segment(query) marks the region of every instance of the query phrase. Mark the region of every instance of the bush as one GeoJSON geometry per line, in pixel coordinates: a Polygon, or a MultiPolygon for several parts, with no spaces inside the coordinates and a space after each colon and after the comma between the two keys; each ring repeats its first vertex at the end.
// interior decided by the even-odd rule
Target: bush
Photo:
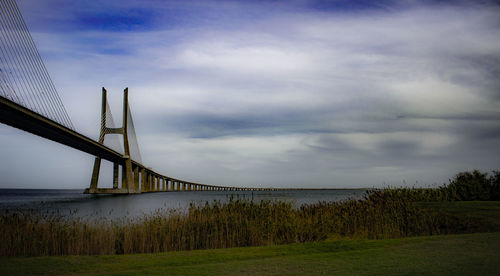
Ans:
{"type": "Polygon", "coordinates": [[[451,192],[456,196],[456,200],[490,200],[492,196],[492,186],[487,174],[482,172],[475,170],[471,172],[462,172],[458,173],[455,177],[450,183],[447,188],[451,192]]]}
{"type": "Polygon", "coordinates": [[[491,177],[490,176],[491,190],[491,200],[500,200],[500,171],[493,171],[491,177]]]}
{"type": "MultiPolygon", "coordinates": [[[[410,188],[406,187],[398,188],[387,188],[375,191],[382,193],[386,196],[394,197],[395,196],[407,199],[413,201],[462,201],[485,200],[500,200],[500,171],[493,171],[491,175],[475,170],[471,171],[473,172],[460,172],[446,185],[436,188],[410,188]]],[[[373,193],[374,191],[370,191],[369,194],[373,193]]]]}

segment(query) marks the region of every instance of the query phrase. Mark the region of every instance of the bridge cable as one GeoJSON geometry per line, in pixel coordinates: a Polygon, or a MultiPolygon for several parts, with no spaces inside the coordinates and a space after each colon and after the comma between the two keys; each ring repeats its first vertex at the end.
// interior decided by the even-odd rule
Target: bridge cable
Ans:
{"type": "Polygon", "coordinates": [[[2,45],[2,52],[5,56],[8,64],[6,65],[9,67],[10,75],[12,76],[15,83],[18,91],[23,95],[23,99],[25,106],[34,110],[34,111],[38,111],[38,110],[31,101],[32,101],[27,92],[25,87],[20,82],[20,78],[18,70],[16,70],[15,61],[12,52],[11,47],[6,47],[11,45],[9,38],[6,38],[7,29],[4,24],[3,11],[0,15],[1,20],[2,34],[3,39],[0,40],[2,45]]]}
{"type": "MultiPolygon", "coordinates": [[[[4,12],[3,15],[6,16],[7,20],[4,20],[7,22],[6,26],[7,34],[9,34],[10,41],[14,44],[14,52],[17,61],[20,66],[19,67],[26,84],[34,101],[38,106],[43,115],[49,118],[49,113],[47,112],[47,108],[45,102],[37,99],[40,98],[32,92],[35,90],[35,85],[29,69],[27,65],[26,54],[22,52],[22,48],[19,42],[19,34],[17,29],[13,25],[13,19],[9,18],[9,14],[4,12]]],[[[7,8],[6,10],[8,11],[11,9],[7,8]]]]}
{"type": "MultiPolygon", "coordinates": [[[[13,35],[13,29],[8,21],[12,22],[7,17],[6,8],[2,7],[4,11],[1,15],[2,15],[2,25],[4,33],[4,41],[12,45],[7,49],[9,49],[10,59],[14,61],[13,63],[15,63],[12,69],[16,69],[17,76],[22,84],[24,84],[23,87],[24,92],[30,97],[30,101],[37,105],[33,105],[32,108],[46,116],[47,116],[46,110],[36,101],[36,99],[27,86],[33,85],[29,81],[26,75],[25,66],[21,61],[22,60],[19,56],[18,52],[19,48],[13,35]]],[[[7,4],[4,1],[3,4],[7,4]]]]}
{"type": "Polygon", "coordinates": [[[2,40],[1,42],[0,61],[2,65],[1,71],[4,84],[2,84],[2,95],[9,96],[10,99],[16,99],[15,102],[24,106],[71,129],[75,129],[64,107],[39,53],[23,18],[14,0],[2,0],[0,3],[0,23],[2,40]]]}
{"type": "MultiPolygon", "coordinates": [[[[2,90],[0,90],[1,93],[3,90],[2,96],[9,99],[19,103],[23,101],[15,91],[15,90],[11,81],[7,74],[10,73],[5,71],[1,68],[5,68],[7,66],[1,66],[0,69],[1,79],[2,77],[3,83],[2,90]]],[[[7,62],[8,61],[4,61],[3,48],[0,47],[2,53],[0,53],[0,65],[6,64],[7,62]]]]}
{"type": "Polygon", "coordinates": [[[114,120],[108,101],[106,101],[106,105],[105,116],[102,120],[101,123],[101,130],[102,128],[101,135],[105,145],[110,148],[124,155],[124,151],[119,137],[116,133],[111,132],[110,129],[115,129],[116,127],[114,120]]]}
{"type": "Polygon", "coordinates": [[[30,42],[31,48],[36,57],[36,59],[44,74],[45,79],[48,83],[52,89],[52,94],[54,99],[57,104],[58,102],[59,110],[60,112],[67,122],[70,127],[74,130],[74,127],[68,114],[61,100],[53,82],[49,75],[45,65],[38,51],[31,35],[17,5],[13,5],[17,14],[20,19],[22,28],[24,29],[27,35],[27,40],[30,42]]]}
{"type": "Polygon", "coordinates": [[[9,9],[10,18],[13,19],[16,17],[20,19],[20,20],[10,20],[15,23],[14,29],[18,32],[18,36],[21,40],[21,42],[24,51],[27,55],[30,67],[32,68],[33,76],[36,80],[35,84],[38,84],[39,90],[43,92],[49,93],[45,99],[47,103],[48,110],[52,109],[57,112],[54,114],[50,114],[59,119],[55,121],[63,121],[68,122],[61,113],[57,105],[54,101],[53,96],[50,95],[51,91],[48,86],[47,81],[43,79],[39,61],[36,58],[34,52],[36,52],[36,48],[34,50],[32,45],[28,36],[30,34],[26,27],[26,24],[22,24],[25,22],[19,22],[23,19],[20,13],[17,8],[16,10],[17,5],[12,5],[15,9],[9,9]]]}
{"type": "Polygon", "coordinates": [[[50,101],[58,116],[62,121],[66,122],[66,125],[73,127],[72,123],[67,114],[55,88],[50,77],[49,76],[44,64],[36,47],[34,44],[33,40],[24,20],[17,6],[13,2],[13,11],[12,11],[17,18],[18,26],[21,32],[26,35],[22,36],[23,42],[29,46],[25,50],[32,50],[29,52],[32,62],[33,68],[35,68],[38,76],[42,81],[48,93],[47,98],[50,101]],[[38,66],[33,65],[37,64],[38,66]]]}
{"type": "Polygon", "coordinates": [[[139,148],[138,141],[133,121],[132,114],[130,109],[130,105],[127,105],[127,119],[128,123],[127,126],[127,130],[129,141],[130,150],[131,158],[135,161],[142,163],[142,159],[139,148]]]}
{"type": "MultiPolygon", "coordinates": [[[[13,88],[13,86],[10,80],[5,74],[5,73],[1,68],[0,71],[0,95],[6,98],[15,102],[20,102],[20,100],[17,94],[13,88]],[[1,92],[4,91],[4,93],[1,92]]],[[[0,64],[4,64],[4,62],[2,57],[0,54],[0,64]]]]}

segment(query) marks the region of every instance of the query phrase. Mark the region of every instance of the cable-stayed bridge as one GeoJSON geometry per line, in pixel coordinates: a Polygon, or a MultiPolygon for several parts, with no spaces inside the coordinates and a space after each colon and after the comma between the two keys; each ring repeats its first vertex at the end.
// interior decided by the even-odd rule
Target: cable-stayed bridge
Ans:
{"type": "Polygon", "coordinates": [[[107,99],[107,90],[102,89],[101,123],[100,136],[96,141],[78,132],[75,128],[58,94],[20,12],[15,0],[0,0],[0,122],[85,152],[95,156],[94,166],[91,177],[90,186],[84,192],[92,194],[133,194],[145,192],[172,191],[215,191],[258,190],[272,190],[272,188],[246,188],[211,185],[191,182],[163,175],[143,165],[136,136],[132,115],[128,101],[128,88],[124,89],[123,100],[123,123],[121,127],[116,127],[107,99]],[[113,188],[98,188],[98,182],[102,158],[113,163],[113,188]]]}

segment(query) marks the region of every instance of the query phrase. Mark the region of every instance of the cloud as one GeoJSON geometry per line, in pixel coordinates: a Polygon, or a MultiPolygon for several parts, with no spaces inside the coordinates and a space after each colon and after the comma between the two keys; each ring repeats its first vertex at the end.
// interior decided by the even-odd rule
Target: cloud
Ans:
{"type": "MultiPolygon", "coordinates": [[[[99,8],[97,14],[107,19],[90,24],[83,19],[96,7],[89,6],[79,12],[73,11],[75,18],[70,19],[55,10],[56,22],[68,20],[72,23],[54,34],[44,30],[33,33],[67,108],[79,130],[92,137],[97,137],[101,86],[108,88],[110,102],[119,115],[122,89],[129,86],[132,110],[144,161],[159,172],[190,180],[223,185],[318,187],[355,187],[419,181],[428,183],[441,182],[460,170],[476,168],[491,170],[500,161],[497,146],[500,141],[500,111],[499,80],[500,32],[497,6],[485,5],[391,4],[371,8],[318,10],[318,5],[300,1],[288,7],[265,1],[259,4],[221,2],[165,3],[152,1],[148,7],[133,17],[132,27],[98,27],[112,22],[115,17],[106,13],[109,6],[99,8]],[[151,17],[143,24],[146,15],[151,17]]],[[[126,0],[121,10],[126,17],[139,3],[126,0]]],[[[39,4],[27,1],[26,6],[40,8],[39,4]]],[[[79,2],[66,9],[85,6],[79,2]]]]}

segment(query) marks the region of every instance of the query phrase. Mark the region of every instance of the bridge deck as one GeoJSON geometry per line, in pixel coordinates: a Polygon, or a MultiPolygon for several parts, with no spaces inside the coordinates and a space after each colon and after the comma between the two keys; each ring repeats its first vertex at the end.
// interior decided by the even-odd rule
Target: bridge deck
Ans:
{"type": "Polygon", "coordinates": [[[112,162],[122,164],[125,158],[119,153],[85,136],[47,118],[5,98],[0,96],[0,122],[45,138],[68,146],[102,158],[112,162]]]}
{"type": "MultiPolygon", "coordinates": [[[[77,132],[5,98],[0,95],[0,122],[56,142],[63,144],[117,164],[125,165],[127,157],[77,132]]],[[[140,192],[171,191],[208,191],[227,190],[231,191],[244,190],[252,191],[263,190],[277,190],[272,188],[247,188],[219,186],[196,183],[182,180],[166,176],[159,174],[139,163],[132,160],[131,163],[137,174],[141,171],[142,179],[142,188],[140,192]],[[171,186],[175,186],[169,188],[169,181],[171,186]]],[[[128,194],[127,189],[119,188],[98,188],[94,191],[87,191],[87,192],[103,194],[128,194]]],[[[138,179],[135,179],[136,186],[138,179]]]]}

